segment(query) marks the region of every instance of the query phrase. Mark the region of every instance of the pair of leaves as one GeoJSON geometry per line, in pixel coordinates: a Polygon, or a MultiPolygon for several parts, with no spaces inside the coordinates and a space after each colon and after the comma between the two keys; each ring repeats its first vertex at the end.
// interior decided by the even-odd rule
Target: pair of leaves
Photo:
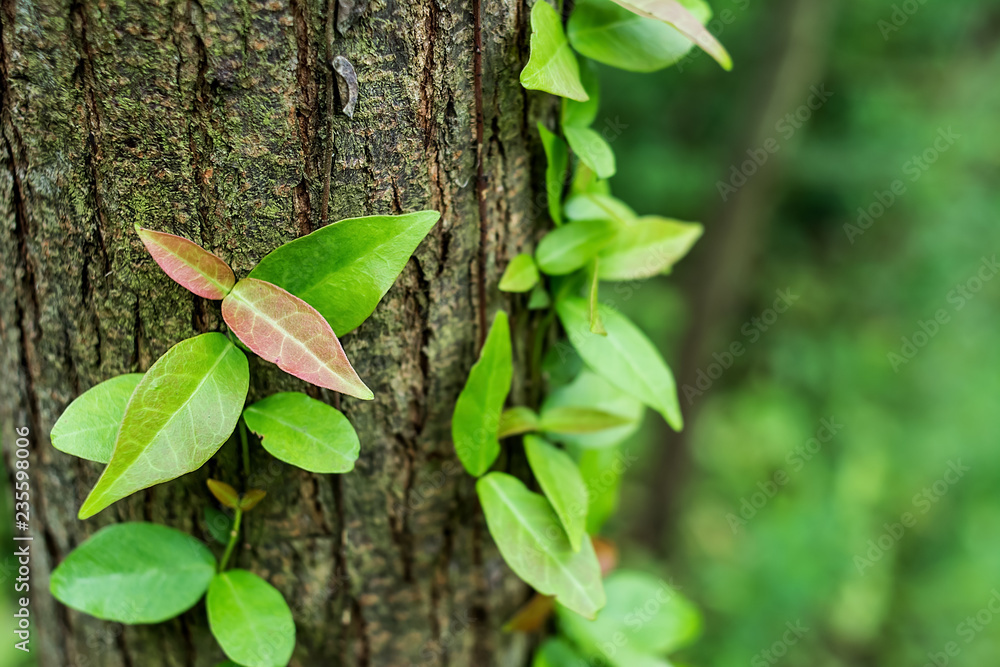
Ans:
{"type": "Polygon", "coordinates": [[[242,511],[248,511],[252,509],[263,500],[267,493],[260,489],[250,489],[243,494],[238,493],[230,484],[213,479],[208,479],[206,483],[214,497],[224,506],[233,509],[238,509],[242,511]]]}
{"type": "Polygon", "coordinates": [[[546,498],[528,490],[520,480],[504,473],[492,472],[480,479],[476,486],[489,529],[505,561],[520,578],[544,595],[553,595],[565,607],[588,618],[594,618],[597,612],[605,603],[600,566],[590,540],[583,540],[579,551],[575,551],[556,512],[546,498]]]}
{"type": "Polygon", "coordinates": [[[508,317],[504,311],[498,311],[491,326],[477,362],[473,365],[466,383],[457,400],[452,418],[452,438],[458,457],[469,474],[478,477],[484,474],[496,459],[500,451],[498,435],[503,406],[510,390],[513,373],[511,344],[508,317]]]}
{"type": "Polygon", "coordinates": [[[275,394],[246,408],[244,418],[248,427],[261,437],[261,445],[276,458],[309,471],[319,473],[344,473],[352,470],[360,452],[360,442],[356,432],[345,416],[339,410],[299,392],[284,392],[275,394]]]}

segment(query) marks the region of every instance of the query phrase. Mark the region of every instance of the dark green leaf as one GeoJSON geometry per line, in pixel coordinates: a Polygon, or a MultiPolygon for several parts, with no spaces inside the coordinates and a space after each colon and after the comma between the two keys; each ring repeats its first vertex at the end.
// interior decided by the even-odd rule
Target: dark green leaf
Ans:
{"type": "Polygon", "coordinates": [[[563,29],[562,22],[557,12],[543,0],[538,0],[532,9],[530,19],[532,31],[530,39],[530,58],[520,75],[520,82],[524,88],[543,91],[581,101],[587,101],[587,95],[580,80],[579,66],[575,55],[572,51],[563,29]]]}
{"type": "Polygon", "coordinates": [[[620,225],[615,236],[600,252],[599,278],[603,280],[628,280],[650,277],[670,270],[673,265],[687,253],[703,232],[703,227],[697,223],[689,223],[653,216],[645,216],[631,223],[620,225]]]}
{"type": "Polygon", "coordinates": [[[503,438],[530,432],[538,429],[538,416],[532,409],[522,406],[518,406],[506,410],[501,414],[498,438],[503,438]]]}
{"type": "Polygon", "coordinates": [[[177,616],[193,606],[205,592],[215,573],[216,560],[205,545],[185,533],[160,525],[148,523],[122,523],[103,528],[70,553],[52,574],[50,584],[51,593],[66,605],[101,619],[128,624],[158,623],[177,616]]]}
{"type": "Polygon", "coordinates": [[[295,646],[295,626],[289,607],[278,590],[256,575],[245,570],[235,569],[217,575],[211,582],[206,601],[210,628],[227,657],[247,667],[284,667],[288,664],[295,646]]]}
{"type": "Polygon", "coordinates": [[[118,500],[147,487],[170,480],[197,469],[216,453],[235,428],[247,394],[249,375],[247,359],[223,334],[207,333],[184,341],[169,349],[147,372],[135,390],[126,410],[111,460],[79,512],[81,520],[90,517],[118,500]]]}
{"type": "Polygon", "coordinates": [[[494,472],[478,480],[476,487],[489,529],[505,561],[516,574],[540,593],[555,596],[560,603],[586,617],[593,618],[605,602],[600,569],[594,550],[589,540],[585,540],[580,551],[574,551],[551,504],[542,496],[529,491],[520,480],[504,473],[494,472]]]}
{"type": "Polygon", "coordinates": [[[228,543],[233,525],[233,518],[211,506],[206,506],[204,510],[204,517],[207,530],[211,537],[219,543],[224,545],[228,543]]]}
{"type": "Polygon", "coordinates": [[[115,441],[129,400],[144,374],[138,373],[117,376],[93,387],[81,395],[69,405],[54,425],[51,434],[51,442],[56,449],[78,457],[107,464],[111,459],[115,441]]]}
{"type": "Polygon", "coordinates": [[[551,132],[539,122],[538,127],[547,161],[546,172],[546,193],[548,210],[553,221],[557,226],[562,224],[562,193],[568,165],[568,149],[565,141],[557,135],[551,132]]]}
{"type": "Polygon", "coordinates": [[[610,146],[599,133],[589,127],[580,127],[566,126],[564,130],[564,135],[574,153],[602,179],[608,179],[616,173],[616,162],[614,153],[610,146]]]}
{"type": "Polygon", "coordinates": [[[585,528],[588,500],[587,489],[575,463],[567,453],[536,436],[528,435],[523,440],[529,464],[535,477],[559,518],[574,551],[579,551],[586,537],[585,528]]]}
{"type": "Polygon", "coordinates": [[[510,390],[513,372],[510,334],[507,313],[498,310],[477,362],[473,365],[466,383],[457,400],[452,421],[452,437],[458,457],[469,474],[477,477],[486,472],[496,459],[500,451],[498,436],[501,415],[505,401],[510,390]]]}
{"type": "Polygon", "coordinates": [[[540,242],[536,251],[536,262],[542,271],[550,275],[565,275],[582,267],[594,257],[600,250],[615,235],[615,227],[612,222],[605,220],[580,220],[559,227],[549,232],[540,242]]]}
{"type": "Polygon", "coordinates": [[[356,328],[370,315],[401,272],[414,251],[440,217],[437,211],[421,211],[397,216],[373,216],[341,220],[279,247],[264,258],[251,273],[250,277],[273,283],[304,300],[318,310],[330,324],[337,336],[342,336],[356,328]]]}
{"type": "Polygon", "coordinates": [[[333,407],[299,392],[285,392],[272,395],[246,408],[244,416],[248,427],[261,437],[261,444],[267,451],[280,460],[312,472],[323,473],[343,473],[352,470],[360,452],[360,443],[356,431],[344,415],[333,407]]]}
{"type": "Polygon", "coordinates": [[[518,293],[527,292],[536,286],[540,279],[537,267],[533,258],[530,254],[523,253],[516,256],[511,260],[503,274],[498,286],[501,291],[518,293]]]}

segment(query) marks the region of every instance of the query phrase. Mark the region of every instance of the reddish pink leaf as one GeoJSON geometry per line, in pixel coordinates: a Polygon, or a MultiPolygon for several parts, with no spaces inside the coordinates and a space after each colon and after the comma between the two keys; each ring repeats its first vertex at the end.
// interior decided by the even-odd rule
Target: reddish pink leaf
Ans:
{"type": "Polygon", "coordinates": [[[192,292],[205,298],[218,300],[224,298],[233,287],[236,281],[232,270],[223,260],[194,243],[182,237],[167,233],[149,230],[136,225],[137,232],[152,257],[169,277],[192,292]]]}
{"type": "Polygon", "coordinates": [[[283,370],[308,382],[359,398],[368,400],[374,397],[354,370],[332,328],[319,312],[303,300],[275,285],[258,279],[247,278],[239,282],[223,300],[222,313],[227,324],[240,340],[259,356],[274,363],[283,370]]]}

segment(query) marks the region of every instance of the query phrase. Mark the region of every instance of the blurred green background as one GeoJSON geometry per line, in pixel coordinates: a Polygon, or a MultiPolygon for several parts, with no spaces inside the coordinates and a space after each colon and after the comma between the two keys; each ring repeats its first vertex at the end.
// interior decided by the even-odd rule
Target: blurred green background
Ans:
{"type": "Polygon", "coordinates": [[[602,67],[602,115],[626,126],[614,144],[619,163],[612,189],[640,212],[704,221],[707,233],[671,277],[643,285],[616,302],[666,349],[680,383],[698,390],[681,396],[689,426],[681,437],[648,416],[637,447],[660,464],[630,471],[623,486],[622,509],[605,530],[617,539],[626,563],[669,576],[706,614],[702,641],[677,656],[679,663],[711,667],[746,665],[868,666],[981,665],[1000,663],[1000,619],[988,607],[1000,588],[1000,454],[996,404],[1000,391],[1000,284],[994,259],[1000,246],[1000,3],[978,0],[943,2],[714,0],[715,33],[734,55],[735,71],[725,74],[704,54],[657,74],[631,74],[602,67]],[[780,146],[761,166],[743,165],[770,137],[780,146]],[[730,182],[734,164],[747,181],[723,200],[718,182],[730,182]],[[770,312],[779,289],[799,298],[783,313],[770,312]],[[726,357],[733,342],[742,344],[742,355],[726,357]],[[810,89],[829,91],[821,104],[810,89]]]}

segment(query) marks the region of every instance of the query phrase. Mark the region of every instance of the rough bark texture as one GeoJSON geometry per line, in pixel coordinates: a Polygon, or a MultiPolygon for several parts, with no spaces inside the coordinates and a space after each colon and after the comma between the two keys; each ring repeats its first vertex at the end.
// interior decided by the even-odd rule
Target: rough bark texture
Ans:
{"type": "MultiPolygon", "coordinates": [[[[473,359],[485,317],[499,304],[494,282],[507,259],[530,244],[539,207],[532,205],[533,121],[539,115],[516,81],[526,55],[528,5],[511,0],[283,0],[229,3],[210,0],[0,0],[0,365],[0,416],[8,471],[15,425],[32,429],[35,648],[43,667],[215,665],[223,656],[208,632],[203,605],[163,625],[121,627],[68,610],[47,595],[48,573],[69,551],[104,524],[145,519],[185,529],[211,543],[203,516],[208,476],[243,485],[236,448],[230,443],[204,469],[126,500],[86,522],[76,520],[78,507],[100,473],[100,466],[55,452],[47,439],[56,417],[80,392],[116,374],[145,369],[170,346],[189,336],[222,327],[218,306],[175,286],[145,254],[132,223],[187,236],[218,254],[244,276],[271,248],[343,217],[436,208],[444,215],[371,319],[342,342],[375,397],[371,403],[345,398],[341,405],[361,435],[363,453],[353,474],[316,476],[280,464],[255,447],[250,484],[267,489],[268,499],[250,515],[237,563],[268,578],[290,600],[299,633],[293,665],[513,665],[525,662],[524,643],[496,630],[526,593],[499,558],[482,521],[471,482],[455,461],[449,430],[450,412],[473,359]],[[343,115],[330,60],[344,55],[358,72],[360,96],[353,120],[343,115]]],[[[336,403],[257,359],[250,400],[290,387],[336,403]]]]}

